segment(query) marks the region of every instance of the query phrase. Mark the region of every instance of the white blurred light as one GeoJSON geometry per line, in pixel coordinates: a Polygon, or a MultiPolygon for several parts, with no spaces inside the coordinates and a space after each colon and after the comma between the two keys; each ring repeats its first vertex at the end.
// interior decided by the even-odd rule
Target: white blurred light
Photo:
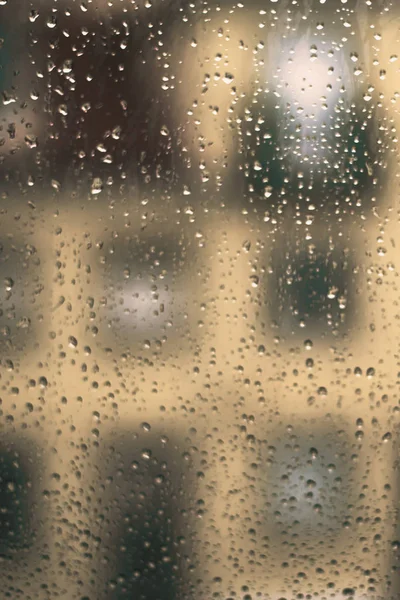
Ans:
{"type": "Polygon", "coordinates": [[[112,295],[112,301],[110,305],[112,320],[116,319],[122,331],[129,335],[134,332],[152,335],[161,335],[167,329],[181,325],[186,308],[186,297],[182,290],[177,290],[172,280],[166,278],[156,283],[142,280],[137,280],[133,278],[131,282],[126,282],[122,288],[115,289],[112,295]]]}
{"type": "Polygon", "coordinates": [[[345,120],[349,118],[346,112],[355,95],[354,81],[345,47],[340,47],[324,38],[306,36],[271,53],[271,66],[273,70],[274,92],[279,97],[280,115],[281,147],[285,149],[284,154],[290,156],[290,160],[296,159],[303,164],[316,165],[331,164],[333,159],[332,150],[335,140],[329,142],[327,138],[332,138],[333,124],[342,125],[345,120]]]}
{"type": "Polygon", "coordinates": [[[279,67],[279,87],[284,99],[293,106],[301,108],[307,112],[313,110],[320,111],[322,104],[328,100],[330,104],[337,101],[339,95],[341,70],[338,58],[334,56],[328,57],[326,53],[319,53],[314,44],[310,45],[307,40],[301,40],[296,46],[283,54],[279,67]],[[331,90],[327,89],[329,85],[333,86],[331,90]]]}
{"type": "Polygon", "coordinates": [[[153,326],[155,321],[165,320],[167,315],[171,315],[174,303],[174,294],[169,290],[165,290],[165,283],[158,284],[157,290],[153,291],[150,286],[143,283],[135,282],[135,284],[124,289],[123,297],[124,301],[121,308],[125,311],[125,317],[135,321],[140,327],[141,323],[144,327],[153,326]]]}

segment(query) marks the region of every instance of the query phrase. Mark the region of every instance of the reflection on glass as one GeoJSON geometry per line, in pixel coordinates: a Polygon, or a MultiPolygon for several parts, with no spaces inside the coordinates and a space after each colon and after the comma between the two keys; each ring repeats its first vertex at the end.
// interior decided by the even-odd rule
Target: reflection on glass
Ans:
{"type": "Polygon", "coordinates": [[[346,430],[338,428],[324,429],[323,425],[315,427],[315,431],[308,431],[294,425],[280,435],[270,439],[270,443],[261,452],[263,463],[262,499],[265,503],[265,514],[268,525],[285,536],[289,539],[305,540],[311,537],[319,538],[342,533],[351,495],[356,486],[355,468],[348,459],[352,449],[351,439],[346,430]]]}
{"type": "Polygon", "coordinates": [[[100,317],[107,322],[111,334],[125,344],[142,343],[147,339],[162,342],[176,337],[177,333],[187,327],[188,298],[186,281],[189,275],[189,258],[191,254],[187,248],[185,239],[166,235],[149,238],[145,236],[121,239],[110,247],[105,247],[101,257],[98,272],[104,283],[100,317]]]}
{"type": "Polygon", "coordinates": [[[306,334],[322,336],[346,333],[351,325],[354,316],[355,296],[354,274],[351,260],[346,250],[341,252],[338,246],[332,252],[326,247],[321,247],[311,244],[306,248],[277,249],[272,252],[270,271],[266,279],[267,285],[265,293],[272,324],[284,333],[304,336],[306,334]]]}
{"type": "Polygon", "coordinates": [[[27,343],[33,341],[37,317],[35,304],[43,289],[43,280],[40,268],[40,260],[38,251],[32,244],[24,243],[19,239],[14,240],[12,236],[6,236],[0,243],[0,274],[1,282],[0,331],[0,342],[17,351],[21,351],[27,343]]]}
{"type": "Polygon", "coordinates": [[[108,452],[105,456],[107,473],[105,493],[108,509],[107,526],[109,538],[107,553],[110,574],[106,584],[106,597],[113,600],[125,598],[174,600],[181,597],[188,584],[183,567],[188,565],[190,542],[190,524],[187,511],[190,494],[191,479],[188,458],[172,438],[168,438],[165,434],[149,432],[140,435],[118,433],[109,441],[108,452]]]}
{"type": "Polygon", "coordinates": [[[38,518],[34,512],[34,500],[33,491],[37,484],[34,480],[40,475],[37,466],[38,460],[37,451],[32,447],[27,447],[24,442],[18,448],[18,440],[11,442],[3,438],[0,448],[0,549],[2,556],[10,560],[15,553],[21,550],[29,551],[33,541],[33,520],[38,518]]]}
{"type": "MultiPolygon", "coordinates": [[[[130,3],[126,6],[103,2],[82,4],[62,2],[58,10],[52,11],[50,6],[44,7],[43,19],[38,19],[33,28],[38,36],[37,59],[47,72],[40,85],[46,95],[48,116],[45,155],[52,176],[64,183],[73,174],[85,179],[98,178],[109,185],[113,182],[132,178],[147,183],[161,178],[164,182],[175,178],[174,122],[171,107],[160,95],[165,70],[154,44],[153,22],[154,12],[130,3]]],[[[162,5],[157,10],[159,23],[170,18],[162,5]]]]}
{"type": "Polygon", "coordinates": [[[354,22],[351,35],[343,35],[340,12],[336,18],[324,7],[318,6],[310,19],[302,21],[300,12],[293,15],[285,27],[281,19],[276,30],[272,30],[265,45],[258,53],[262,57],[256,69],[257,91],[244,116],[245,129],[244,144],[246,157],[245,174],[251,194],[265,202],[266,208],[289,203],[314,210],[324,206],[328,208],[338,207],[341,213],[350,213],[356,209],[371,209],[371,199],[367,196],[377,193],[379,166],[382,160],[383,149],[379,144],[377,111],[375,103],[371,102],[374,88],[367,84],[368,66],[364,58],[365,49],[362,44],[357,26],[354,22]]]}

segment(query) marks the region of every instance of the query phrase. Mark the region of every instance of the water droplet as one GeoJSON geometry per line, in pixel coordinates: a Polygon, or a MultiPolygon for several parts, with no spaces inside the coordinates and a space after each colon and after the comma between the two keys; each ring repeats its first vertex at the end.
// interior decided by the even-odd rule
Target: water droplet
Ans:
{"type": "Polygon", "coordinates": [[[31,149],[36,148],[38,145],[38,139],[36,136],[32,135],[29,135],[25,136],[24,140],[27,146],[31,149]]]}
{"type": "Polygon", "coordinates": [[[253,288],[257,288],[259,284],[259,277],[256,275],[251,275],[250,277],[251,285],[253,288]]]}
{"type": "Polygon", "coordinates": [[[56,27],[57,23],[57,21],[55,15],[53,15],[47,19],[46,24],[48,28],[52,29],[56,27]]]}
{"type": "Polygon", "coordinates": [[[35,22],[36,20],[39,16],[39,12],[36,10],[32,10],[31,9],[29,18],[30,22],[35,22]]]}
{"type": "Polygon", "coordinates": [[[122,130],[120,126],[116,126],[112,131],[112,135],[113,139],[117,140],[120,139],[121,133],[122,130]]]}
{"type": "Polygon", "coordinates": [[[96,195],[101,193],[103,189],[103,181],[98,177],[97,177],[93,179],[91,186],[91,193],[92,195],[96,195]]]}
{"type": "Polygon", "coordinates": [[[68,341],[68,345],[72,348],[76,348],[78,346],[78,342],[76,338],[73,336],[69,336],[68,341]]]}
{"type": "Polygon", "coordinates": [[[225,73],[224,77],[222,79],[224,83],[229,84],[234,80],[234,76],[233,75],[229,73],[225,73]]]}
{"type": "Polygon", "coordinates": [[[11,290],[14,286],[14,280],[10,277],[6,277],[4,281],[5,287],[7,291],[11,291],[11,290]]]}
{"type": "Polygon", "coordinates": [[[51,182],[51,185],[55,190],[60,191],[61,189],[61,183],[58,181],[53,179],[51,182]]]}
{"type": "Polygon", "coordinates": [[[12,103],[15,103],[16,101],[16,96],[13,94],[9,92],[5,91],[2,92],[3,100],[3,105],[6,106],[12,103]]]}

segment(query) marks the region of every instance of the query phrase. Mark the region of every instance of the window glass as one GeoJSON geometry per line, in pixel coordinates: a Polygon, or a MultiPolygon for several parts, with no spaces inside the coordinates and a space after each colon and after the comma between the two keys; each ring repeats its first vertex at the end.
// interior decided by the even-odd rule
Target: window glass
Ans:
{"type": "Polygon", "coordinates": [[[399,463],[399,130],[400,5],[393,0],[19,0],[0,0],[0,599],[185,600],[189,598],[235,600],[397,600],[400,596],[399,463]]]}

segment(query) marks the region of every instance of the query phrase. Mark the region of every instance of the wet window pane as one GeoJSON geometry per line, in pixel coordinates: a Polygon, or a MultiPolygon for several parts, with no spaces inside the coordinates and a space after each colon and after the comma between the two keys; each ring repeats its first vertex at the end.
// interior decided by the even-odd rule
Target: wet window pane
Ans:
{"type": "Polygon", "coordinates": [[[89,600],[182,600],[197,598],[228,600],[397,600],[399,596],[399,414],[399,97],[400,7],[392,0],[273,0],[240,2],[145,0],[0,0],[0,582],[1,598],[89,600]]]}

